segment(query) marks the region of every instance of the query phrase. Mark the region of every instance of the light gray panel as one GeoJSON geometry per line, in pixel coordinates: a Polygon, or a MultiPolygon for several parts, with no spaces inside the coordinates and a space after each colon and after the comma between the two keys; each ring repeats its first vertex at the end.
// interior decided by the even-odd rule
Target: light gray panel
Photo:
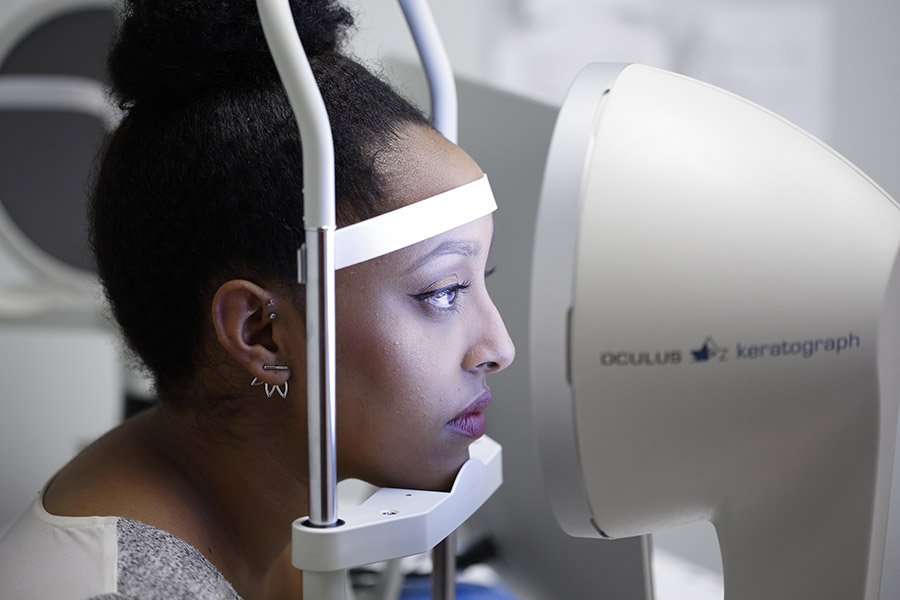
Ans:
{"type": "MultiPolygon", "coordinates": [[[[16,224],[35,244],[62,262],[87,270],[94,270],[87,242],[87,193],[95,157],[104,137],[103,125],[94,118],[75,113],[15,110],[0,112],[0,199],[16,224]]],[[[63,13],[24,35],[6,57],[0,57],[0,76],[28,74],[77,75],[103,81],[107,48],[113,33],[114,21],[112,10],[88,9],[63,13]]]]}
{"type": "Polygon", "coordinates": [[[103,136],[103,126],[98,120],[82,115],[53,112],[1,111],[0,116],[0,198],[15,223],[35,244],[62,262],[87,270],[94,268],[87,242],[87,182],[98,146],[103,136]]]}
{"type": "Polygon", "coordinates": [[[62,13],[25,34],[6,57],[2,57],[2,74],[27,74],[42,73],[85,76],[102,81],[106,80],[105,69],[106,56],[115,25],[113,9],[81,8],[62,13]]]}

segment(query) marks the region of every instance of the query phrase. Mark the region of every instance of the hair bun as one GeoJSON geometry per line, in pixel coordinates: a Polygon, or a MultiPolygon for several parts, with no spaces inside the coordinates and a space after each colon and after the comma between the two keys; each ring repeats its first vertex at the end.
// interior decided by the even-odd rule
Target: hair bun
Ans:
{"type": "MultiPolygon", "coordinates": [[[[118,36],[109,54],[108,69],[113,93],[125,104],[184,97],[194,91],[210,87],[240,85],[273,77],[275,69],[262,29],[255,0],[125,0],[118,36]]],[[[291,9],[306,52],[310,56],[338,51],[347,29],[353,24],[351,13],[332,0],[290,0],[291,9]]]]}

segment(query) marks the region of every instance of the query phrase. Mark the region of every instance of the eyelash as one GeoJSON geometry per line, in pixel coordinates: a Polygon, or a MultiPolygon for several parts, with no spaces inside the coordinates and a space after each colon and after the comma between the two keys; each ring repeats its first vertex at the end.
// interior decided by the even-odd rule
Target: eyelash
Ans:
{"type": "Polygon", "coordinates": [[[470,286],[468,281],[454,284],[430,291],[409,295],[414,299],[429,304],[435,309],[444,311],[449,310],[455,310],[455,305],[458,300],[458,295],[465,292],[470,286]],[[450,305],[446,306],[438,306],[435,302],[443,299],[451,295],[450,305]]]}
{"type": "MultiPolygon", "coordinates": [[[[437,310],[445,311],[452,310],[456,310],[456,303],[458,300],[458,295],[464,293],[469,289],[470,285],[469,281],[465,281],[434,290],[408,295],[413,299],[430,305],[437,310]],[[449,295],[453,295],[449,306],[435,306],[434,301],[442,299],[449,295]]],[[[484,277],[486,278],[492,275],[496,270],[496,266],[485,271],[484,277]]]]}

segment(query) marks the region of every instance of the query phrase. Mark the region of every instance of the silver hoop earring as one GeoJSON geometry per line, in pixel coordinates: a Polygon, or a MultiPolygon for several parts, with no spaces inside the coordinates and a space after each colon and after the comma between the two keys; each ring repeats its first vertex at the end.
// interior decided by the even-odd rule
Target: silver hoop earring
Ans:
{"type": "MultiPolygon", "coordinates": [[[[286,381],[280,385],[274,385],[260,381],[255,376],[250,386],[255,386],[264,385],[267,398],[272,396],[276,390],[282,398],[286,398],[288,390],[288,382],[286,381]]],[[[263,364],[262,366],[263,370],[270,371],[286,371],[290,369],[287,365],[269,365],[263,364]]]]}
{"type": "Polygon", "coordinates": [[[275,385],[263,382],[254,377],[253,381],[251,382],[251,386],[255,386],[264,385],[264,390],[267,397],[272,397],[272,396],[276,390],[282,398],[286,398],[288,391],[288,382],[286,381],[280,385],[275,385]]]}

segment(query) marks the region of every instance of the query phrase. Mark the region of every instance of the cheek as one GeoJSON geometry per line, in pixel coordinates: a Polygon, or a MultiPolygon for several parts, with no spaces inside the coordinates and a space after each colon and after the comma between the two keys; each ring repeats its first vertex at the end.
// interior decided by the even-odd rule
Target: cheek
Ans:
{"type": "Polygon", "coordinates": [[[466,445],[445,440],[444,427],[457,408],[453,400],[458,394],[459,383],[447,366],[452,362],[444,340],[410,324],[394,311],[392,318],[370,318],[358,321],[347,318],[339,327],[338,354],[338,444],[341,475],[359,477],[380,485],[385,484],[436,489],[444,486],[467,456],[466,445]]]}
{"type": "Polygon", "coordinates": [[[411,402],[422,399],[429,394],[429,387],[436,383],[440,362],[438,357],[426,347],[420,335],[401,326],[395,314],[393,318],[371,320],[366,323],[347,322],[346,335],[338,335],[338,376],[339,384],[352,401],[361,395],[368,395],[383,408],[404,402],[411,402]]]}

